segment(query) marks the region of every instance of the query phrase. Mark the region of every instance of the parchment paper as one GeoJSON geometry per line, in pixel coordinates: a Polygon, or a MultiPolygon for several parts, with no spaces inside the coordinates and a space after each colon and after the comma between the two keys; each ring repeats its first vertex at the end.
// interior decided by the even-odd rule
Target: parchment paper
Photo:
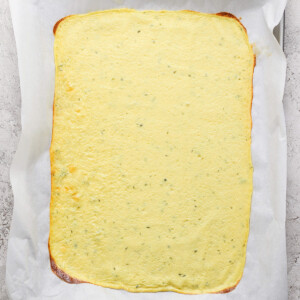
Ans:
{"type": "Polygon", "coordinates": [[[9,242],[7,262],[7,287],[11,299],[51,299],[74,300],[79,299],[158,300],[162,299],[175,300],[214,300],[234,299],[241,300],[282,300],[287,299],[286,252],[285,235],[286,154],[286,136],[282,100],[285,78],[286,63],[284,55],[272,33],[272,29],[281,19],[287,0],[171,0],[10,0],[10,4],[17,47],[22,98],[22,137],[11,170],[11,180],[14,196],[14,210],[9,242]],[[71,285],[64,282],[54,275],[50,269],[48,250],[50,183],[50,170],[49,153],[52,125],[52,105],[54,94],[53,26],[57,20],[67,15],[111,8],[126,7],[141,9],[188,9],[213,13],[224,11],[231,12],[241,19],[248,31],[249,37],[257,55],[257,63],[254,74],[254,94],[252,112],[253,121],[252,138],[252,155],[254,170],[254,186],[250,224],[250,232],[247,249],[246,264],[241,282],[233,292],[226,294],[196,295],[183,295],[169,292],[159,293],[132,293],[87,284],[71,285]]]}

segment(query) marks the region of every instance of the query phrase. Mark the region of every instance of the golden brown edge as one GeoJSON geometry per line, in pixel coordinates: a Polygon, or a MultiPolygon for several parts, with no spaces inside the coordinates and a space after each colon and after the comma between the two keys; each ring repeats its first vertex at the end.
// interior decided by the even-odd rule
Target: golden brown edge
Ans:
{"type": "MultiPolygon", "coordinates": [[[[53,273],[62,280],[68,283],[73,284],[84,283],[84,282],[70,276],[57,266],[57,265],[51,253],[50,244],[51,219],[51,214],[50,215],[50,228],[48,242],[48,247],[50,263],[50,266],[53,273]]],[[[50,150],[50,157],[51,179],[51,187],[50,208],[50,213],[51,213],[52,195],[53,195],[52,190],[53,192],[53,182],[52,178],[54,173],[55,173],[52,163],[53,159],[53,156],[51,150],[53,139],[54,126],[55,112],[55,92],[54,95],[53,105],[52,112],[53,110],[52,128],[52,136],[50,150]]],[[[55,36],[57,29],[60,23],[72,15],[71,15],[64,17],[56,22],[53,28],[53,32],[54,36],[55,36]]]]}
{"type": "MultiPolygon", "coordinates": [[[[54,258],[52,256],[49,242],[50,238],[49,234],[48,244],[49,256],[50,260],[50,264],[52,272],[58,277],[64,281],[71,284],[88,283],[96,285],[96,284],[80,280],[72,277],[59,268],[55,262],[54,258]]],[[[226,12],[221,12],[214,14],[223,17],[231,18],[237,21],[242,27],[248,38],[247,30],[238,18],[234,15],[230,13],[226,12]]],[[[219,294],[228,293],[232,291],[236,288],[239,283],[241,279],[239,279],[235,285],[231,287],[215,292],[207,292],[207,294],[211,293],[212,294],[219,294]]],[[[55,37],[55,35],[58,27],[61,22],[69,17],[73,15],[69,15],[61,19],[56,22],[53,28],[53,33],[55,37]]],[[[251,129],[252,127],[252,120],[251,111],[253,99],[253,74],[252,76],[252,94],[250,107],[250,111],[251,129]]],[[[161,290],[161,292],[166,291],[173,291],[182,294],[188,294],[192,295],[192,293],[188,293],[175,289],[171,289],[173,290],[167,289],[169,290],[161,290]]],[[[54,113],[55,97],[54,95],[53,108],[52,133],[53,138],[54,122],[54,113]]],[[[142,292],[144,291],[132,290],[129,288],[123,287],[123,289],[129,292],[142,292]]],[[[54,171],[52,167],[52,156],[50,151],[51,176],[54,171]]],[[[256,57],[254,53],[253,73],[254,75],[254,69],[256,65],[256,57]]],[[[182,10],[182,11],[194,13],[198,13],[200,12],[189,10],[182,10]]],[[[52,200],[52,175],[51,178],[51,194],[50,207],[52,200]]],[[[108,286],[102,285],[98,285],[104,287],[110,287],[108,286]]],[[[52,145],[52,139],[51,141],[51,147],[52,145]]],[[[199,294],[198,292],[194,294],[199,294]]]]}
{"type": "Polygon", "coordinates": [[[84,283],[84,281],[81,281],[77,279],[70,276],[58,267],[55,262],[51,254],[49,246],[49,242],[48,245],[50,259],[50,263],[51,269],[55,275],[64,281],[68,283],[73,284],[84,283]]]}
{"type": "Polygon", "coordinates": [[[69,17],[74,16],[72,15],[68,15],[70,16],[66,16],[62,18],[56,22],[53,28],[53,33],[55,37],[55,34],[59,25],[61,22],[69,17]]]}

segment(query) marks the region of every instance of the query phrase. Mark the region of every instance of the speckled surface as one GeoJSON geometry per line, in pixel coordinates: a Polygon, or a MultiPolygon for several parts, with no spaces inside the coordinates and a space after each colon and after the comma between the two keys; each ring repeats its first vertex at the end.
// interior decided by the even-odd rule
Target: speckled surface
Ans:
{"type": "Polygon", "coordinates": [[[18,143],[21,129],[20,114],[21,99],[19,81],[17,61],[16,51],[13,31],[11,22],[10,13],[7,0],[2,0],[0,7],[0,96],[0,299],[4,300],[8,299],[6,295],[5,284],[5,265],[6,259],[7,241],[12,213],[13,203],[13,197],[9,177],[9,168],[18,143]]]}
{"type": "MultiPolygon", "coordinates": [[[[285,50],[288,64],[287,71],[286,89],[284,99],[284,107],[286,115],[286,119],[288,142],[288,167],[287,190],[287,244],[288,262],[289,300],[296,300],[300,299],[300,61],[300,0],[289,0],[286,11],[285,50]]],[[[8,0],[1,0],[0,11],[0,125],[0,300],[7,300],[5,285],[5,264],[6,258],[7,240],[13,205],[13,197],[9,180],[9,168],[18,143],[21,129],[20,114],[21,101],[15,44],[9,9],[8,4],[8,0]]]]}
{"type": "Polygon", "coordinates": [[[289,299],[293,300],[300,299],[300,0],[289,0],[286,12],[284,50],[287,57],[287,75],[284,99],[284,105],[286,120],[288,143],[288,160],[287,193],[287,219],[286,223],[287,239],[288,270],[289,288],[289,299]]]}

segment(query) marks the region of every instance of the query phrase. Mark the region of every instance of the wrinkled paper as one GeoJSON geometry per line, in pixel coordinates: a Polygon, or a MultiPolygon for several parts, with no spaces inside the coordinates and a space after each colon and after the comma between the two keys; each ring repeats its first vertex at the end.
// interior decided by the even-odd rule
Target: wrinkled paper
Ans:
{"type": "Polygon", "coordinates": [[[148,300],[184,300],[188,299],[199,300],[244,300],[287,300],[286,250],[285,235],[286,156],[286,137],[284,116],[282,102],[285,78],[286,63],[284,55],[272,32],[274,26],[280,22],[287,0],[113,0],[10,0],[10,4],[17,48],[22,100],[22,136],[11,169],[11,180],[14,196],[14,209],[8,248],[6,281],[10,299],[62,299],[83,300],[87,299],[148,300]],[[170,292],[148,293],[131,293],[88,284],[67,284],[51,273],[48,250],[50,188],[50,165],[49,152],[52,130],[52,109],[54,89],[53,25],[61,18],[68,15],[113,8],[126,7],[139,9],[172,10],[187,9],[213,13],[224,11],[232,13],[239,17],[246,28],[257,58],[257,62],[254,74],[254,92],[252,111],[253,124],[251,145],[254,170],[254,178],[249,240],[247,247],[246,265],[242,279],[234,291],[227,294],[185,295],[170,292]]]}

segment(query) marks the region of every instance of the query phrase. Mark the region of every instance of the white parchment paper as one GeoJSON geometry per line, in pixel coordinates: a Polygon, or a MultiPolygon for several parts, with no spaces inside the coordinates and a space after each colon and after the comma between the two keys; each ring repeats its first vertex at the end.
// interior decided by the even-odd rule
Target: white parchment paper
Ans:
{"type": "Polygon", "coordinates": [[[22,98],[22,137],[11,170],[11,180],[14,196],[14,211],[9,241],[6,278],[8,290],[11,299],[34,299],[91,300],[95,299],[140,300],[188,300],[222,300],[226,299],[247,300],[287,300],[285,224],[286,162],[286,138],[284,117],[282,103],[286,64],[283,52],[272,34],[272,29],[281,19],[287,0],[113,0],[10,0],[10,5],[17,47],[22,98]],[[64,282],[54,275],[50,268],[48,249],[50,186],[50,172],[49,149],[51,140],[52,120],[52,107],[54,91],[53,25],[61,18],[67,15],[112,8],[125,7],[140,9],[188,9],[213,13],[224,11],[230,12],[239,17],[247,29],[250,40],[254,47],[257,57],[257,63],[254,74],[254,94],[252,112],[253,123],[252,136],[252,157],[254,169],[254,186],[250,224],[250,230],[244,274],[241,281],[235,290],[227,294],[195,295],[185,295],[167,292],[159,293],[132,293],[86,284],[71,285],[64,282]]]}

